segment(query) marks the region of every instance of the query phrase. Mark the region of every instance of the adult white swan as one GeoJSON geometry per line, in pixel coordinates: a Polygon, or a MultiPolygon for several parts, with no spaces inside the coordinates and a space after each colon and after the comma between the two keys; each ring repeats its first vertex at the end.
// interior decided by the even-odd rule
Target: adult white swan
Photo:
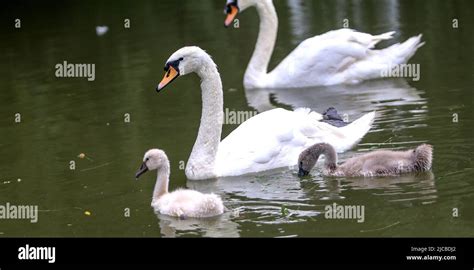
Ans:
{"type": "Polygon", "coordinates": [[[185,169],[186,176],[192,180],[239,175],[295,165],[300,152],[310,145],[319,142],[326,142],[332,144],[339,153],[350,148],[360,140],[369,130],[375,116],[374,112],[368,113],[341,129],[319,121],[323,116],[308,109],[298,109],[294,111],[290,111],[283,109],[273,109],[252,117],[243,123],[221,142],[221,135],[223,115],[223,100],[222,83],[216,65],[208,54],[198,47],[184,47],[173,53],[166,63],[164,77],[157,87],[158,92],[179,76],[195,72],[201,78],[202,102],[202,112],[200,125],[197,138],[185,169]]]}
{"type": "Polygon", "coordinates": [[[337,84],[351,84],[370,79],[379,78],[399,64],[406,63],[424,43],[421,43],[421,35],[409,39],[401,44],[395,44],[385,49],[377,50],[372,48],[380,41],[390,39],[395,32],[390,32],[374,36],[370,34],[358,32],[350,29],[343,29],[331,31],[321,35],[306,39],[298,46],[276,67],[268,73],[268,66],[275,44],[278,25],[278,19],[272,0],[227,0],[225,26],[231,25],[237,14],[251,6],[256,6],[260,19],[260,27],[256,45],[244,76],[244,87],[249,89],[256,88],[290,88],[314,86],[325,86],[337,84]]]}

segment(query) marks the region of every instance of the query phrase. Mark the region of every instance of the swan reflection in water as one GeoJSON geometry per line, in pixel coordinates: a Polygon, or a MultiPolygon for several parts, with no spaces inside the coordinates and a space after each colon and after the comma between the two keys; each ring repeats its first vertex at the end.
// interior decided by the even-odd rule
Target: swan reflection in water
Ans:
{"type": "MultiPolygon", "coordinates": [[[[374,196],[382,196],[389,202],[404,202],[419,201],[425,204],[435,202],[438,197],[436,188],[433,171],[426,171],[428,172],[411,173],[395,177],[376,177],[366,178],[362,177],[352,178],[337,178],[334,182],[338,182],[339,189],[356,191],[361,190],[370,190],[373,197],[374,196]]],[[[332,199],[327,197],[323,199],[332,199]]]]}
{"type": "Polygon", "coordinates": [[[321,87],[302,88],[288,89],[284,88],[274,89],[245,89],[245,95],[249,106],[253,107],[259,112],[265,111],[279,107],[295,108],[304,107],[310,108],[316,111],[321,112],[329,107],[335,107],[339,112],[350,115],[358,115],[365,111],[377,111],[383,106],[396,106],[414,104],[426,104],[426,100],[420,96],[423,92],[409,85],[405,79],[401,78],[392,78],[367,81],[359,84],[349,85],[340,85],[321,87]]]}
{"type": "Polygon", "coordinates": [[[435,184],[433,172],[413,173],[407,174],[396,177],[346,178],[337,177],[324,177],[319,174],[301,180],[297,175],[297,167],[290,170],[276,170],[255,175],[222,178],[212,181],[187,181],[187,187],[195,189],[201,192],[208,192],[213,191],[221,195],[230,212],[239,213],[239,222],[247,222],[261,224],[274,224],[303,222],[317,217],[324,212],[324,206],[330,200],[343,200],[353,197],[353,193],[357,192],[370,191],[369,201],[376,201],[382,197],[388,202],[399,202],[405,204],[417,201],[425,204],[435,202],[437,198],[437,190],[435,184]],[[282,216],[282,210],[288,211],[287,216],[282,216]]]}
{"type": "Polygon", "coordinates": [[[179,218],[158,214],[160,231],[163,237],[191,236],[214,237],[239,237],[239,224],[231,220],[234,213],[228,211],[222,215],[214,217],[201,219],[193,218],[179,219],[179,218]]]}

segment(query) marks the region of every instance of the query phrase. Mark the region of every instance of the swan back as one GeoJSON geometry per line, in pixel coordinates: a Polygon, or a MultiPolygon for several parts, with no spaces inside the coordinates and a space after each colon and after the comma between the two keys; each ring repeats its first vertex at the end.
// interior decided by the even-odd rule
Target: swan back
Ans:
{"type": "Polygon", "coordinates": [[[222,214],[224,211],[224,206],[222,200],[218,195],[212,194],[204,194],[194,190],[178,189],[164,196],[159,200],[152,204],[156,211],[162,214],[184,218],[190,217],[195,218],[203,218],[210,217],[222,214]]]}
{"type": "Polygon", "coordinates": [[[403,151],[379,150],[359,156],[348,159],[345,163],[340,166],[335,174],[337,175],[354,176],[392,176],[412,172],[421,172],[430,170],[432,162],[432,146],[427,144],[422,144],[414,149],[403,151]]]}

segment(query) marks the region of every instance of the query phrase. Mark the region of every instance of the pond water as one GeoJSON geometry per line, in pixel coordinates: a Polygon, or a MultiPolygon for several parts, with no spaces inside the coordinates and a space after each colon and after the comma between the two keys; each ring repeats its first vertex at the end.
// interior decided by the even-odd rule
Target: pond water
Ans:
{"type": "MultiPolygon", "coordinates": [[[[349,18],[351,28],[374,34],[397,30],[394,40],[381,43],[382,48],[421,33],[425,44],[409,62],[420,64],[420,80],[392,79],[371,81],[359,85],[324,87],[290,90],[280,89],[244,90],[242,80],[258,34],[258,17],[254,8],[239,15],[240,29],[223,28],[225,1],[179,1],[167,0],[134,2],[118,0],[111,3],[107,1],[91,1],[7,3],[1,11],[0,74],[0,204],[35,204],[40,208],[37,224],[22,220],[0,220],[0,236],[106,236],[145,237],[192,236],[226,237],[365,236],[474,236],[474,153],[473,74],[474,37],[471,30],[474,26],[472,1],[415,0],[311,1],[274,0],[280,21],[278,37],[271,63],[274,67],[303,39],[341,27],[344,19],[349,18]],[[179,165],[187,160],[196,136],[201,112],[201,96],[198,77],[194,75],[181,78],[159,95],[154,89],[163,76],[163,64],[173,52],[184,45],[198,45],[214,57],[223,80],[225,109],[239,111],[262,111],[278,107],[288,108],[309,107],[320,112],[331,106],[354,117],[376,109],[377,117],[371,130],[356,147],[340,156],[340,161],[376,148],[406,149],[426,141],[434,146],[433,172],[392,178],[324,178],[315,168],[311,177],[299,179],[295,169],[288,168],[250,175],[201,181],[188,181],[179,165]],[[229,210],[221,217],[204,220],[181,220],[155,214],[150,206],[155,174],[150,172],[136,182],[134,175],[146,150],[155,147],[165,149],[171,162],[171,189],[186,187],[220,194],[229,210]],[[95,63],[96,78],[93,82],[83,78],[55,78],[55,65],[64,61],[75,63],[95,63]],[[325,205],[363,205],[366,209],[364,223],[353,220],[331,220],[324,217],[325,205]],[[104,36],[97,36],[95,30],[97,25],[107,25],[110,29],[104,36]],[[21,18],[21,29],[14,28],[16,18],[21,18]],[[125,18],[130,19],[130,29],[123,28],[125,18]],[[459,20],[459,28],[452,27],[454,17],[459,20]],[[75,170],[70,169],[71,161],[75,161],[75,170]],[[21,117],[21,123],[14,122],[17,116],[21,117]]],[[[229,134],[238,125],[224,125],[223,136],[229,134]]]]}

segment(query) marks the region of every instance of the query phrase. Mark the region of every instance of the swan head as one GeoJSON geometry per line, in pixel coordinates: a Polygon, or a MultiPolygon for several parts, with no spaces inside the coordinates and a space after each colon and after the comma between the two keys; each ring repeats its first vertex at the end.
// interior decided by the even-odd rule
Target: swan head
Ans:
{"type": "Polygon", "coordinates": [[[200,48],[196,46],[188,46],[180,49],[173,53],[166,62],[164,68],[165,74],[162,80],[157,87],[156,90],[158,92],[160,91],[178,77],[184,75],[194,72],[198,72],[205,64],[210,62],[213,63],[211,58],[205,51],[200,48]]]}
{"type": "Polygon", "coordinates": [[[225,24],[224,22],[225,27],[227,27],[232,23],[239,13],[243,11],[249,7],[257,5],[259,1],[263,1],[261,0],[227,0],[224,12],[226,15],[225,24]]]}
{"type": "Polygon", "coordinates": [[[136,173],[135,177],[137,179],[143,174],[148,171],[157,170],[161,169],[165,166],[169,166],[169,162],[168,158],[166,154],[163,150],[157,149],[151,149],[146,152],[143,159],[143,162],[140,167],[136,173]]]}
{"type": "Polygon", "coordinates": [[[299,155],[298,164],[298,169],[299,167],[298,176],[300,177],[307,176],[311,170],[315,165],[316,164],[318,159],[319,159],[319,155],[315,156],[314,153],[313,148],[309,148],[305,150],[299,155]]]}
{"type": "Polygon", "coordinates": [[[314,167],[318,160],[320,155],[324,154],[326,159],[325,166],[327,170],[332,171],[336,170],[336,154],[334,148],[330,145],[326,143],[318,143],[306,149],[300,153],[298,160],[298,165],[299,169],[298,174],[299,177],[307,176],[313,167],[314,167]]]}

